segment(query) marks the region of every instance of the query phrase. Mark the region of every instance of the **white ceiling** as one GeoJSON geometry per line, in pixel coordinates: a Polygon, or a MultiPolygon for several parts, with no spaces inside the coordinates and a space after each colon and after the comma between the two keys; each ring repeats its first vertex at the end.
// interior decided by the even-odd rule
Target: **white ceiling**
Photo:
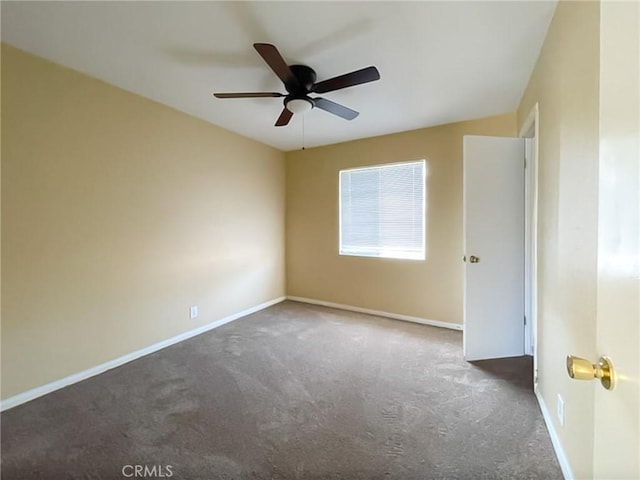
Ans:
{"type": "Polygon", "coordinates": [[[556,1],[389,2],[184,2],[2,2],[2,40],[10,44],[282,150],[293,150],[303,146],[312,147],[513,111],[519,102],[536,60],[554,10],[556,1]],[[300,118],[294,117],[287,127],[272,126],[282,110],[282,99],[213,99],[212,92],[257,91],[284,91],[282,84],[252,47],[253,42],[274,43],[289,64],[302,63],[316,69],[318,81],[374,64],[380,72],[382,80],[322,95],[361,112],[359,117],[350,122],[317,109],[300,118]]]}

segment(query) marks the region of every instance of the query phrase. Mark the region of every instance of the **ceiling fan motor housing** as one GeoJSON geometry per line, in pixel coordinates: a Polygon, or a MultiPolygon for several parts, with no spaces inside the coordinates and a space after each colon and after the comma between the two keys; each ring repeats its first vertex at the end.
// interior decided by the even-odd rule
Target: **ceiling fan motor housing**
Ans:
{"type": "Polygon", "coordinates": [[[311,90],[317,78],[316,73],[312,68],[304,65],[292,65],[289,67],[295,78],[292,81],[285,83],[285,88],[293,97],[302,98],[306,96],[311,90]]]}
{"type": "Polygon", "coordinates": [[[285,96],[284,103],[285,107],[294,114],[299,114],[304,113],[312,109],[316,104],[308,95],[312,89],[317,77],[315,71],[310,67],[303,65],[293,65],[289,66],[294,78],[284,84],[289,95],[285,96]]]}

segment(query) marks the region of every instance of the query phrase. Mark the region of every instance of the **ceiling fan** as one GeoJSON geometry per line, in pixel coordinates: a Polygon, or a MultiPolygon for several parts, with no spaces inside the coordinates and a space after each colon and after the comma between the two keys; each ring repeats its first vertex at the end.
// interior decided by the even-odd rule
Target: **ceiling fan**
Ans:
{"type": "Polygon", "coordinates": [[[294,114],[302,114],[316,107],[345,119],[352,120],[358,116],[359,112],[327,99],[320,97],[312,97],[308,95],[317,93],[321,94],[357,85],[379,80],[381,76],[375,66],[371,66],[316,83],[316,72],[310,67],[303,65],[288,65],[274,45],[265,43],[254,43],[254,47],[268,65],[284,84],[287,94],[276,92],[222,93],[214,93],[214,97],[222,99],[239,98],[284,97],[284,108],[274,126],[286,126],[294,114]]]}

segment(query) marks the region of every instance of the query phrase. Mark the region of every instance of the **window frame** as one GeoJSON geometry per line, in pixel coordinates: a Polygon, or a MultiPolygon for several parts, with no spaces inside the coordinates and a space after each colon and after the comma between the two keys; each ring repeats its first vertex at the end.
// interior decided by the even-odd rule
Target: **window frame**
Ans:
{"type": "Polygon", "coordinates": [[[372,258],[396,260],[421,261],[426,261],[426,229],[427,187],[427,159],[414,160],[402,161],[340,169],[338,172],[338,252],[339,256],[344,256],[366,258],[372,258]],[[421,256],[405,255],[407,256],[378,254],[379,247],[362,247],[363,251],[367,249],[376,250],[375,254],[367,255],[361,251],[357,252],[346,251],[343,249],[342,234],[342,225],[343,221],[342,214],[342,172],[352,172],[361,170],[380,169],[387,167],[406,165],[422,163],[423,167],[423,174],[422,178],[423,184],[422,213],[422,235],[421,256]]]}

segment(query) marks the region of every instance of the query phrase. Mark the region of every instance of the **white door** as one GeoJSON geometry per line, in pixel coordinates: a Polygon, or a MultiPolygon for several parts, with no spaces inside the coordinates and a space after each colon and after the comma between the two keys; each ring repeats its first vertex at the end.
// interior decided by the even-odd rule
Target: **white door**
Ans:
{"type": "Polygon", "coordinates": [[[463,142],[463,189],[464,253],[466,260],[464,267],[464,324],[463,343],[464,357],[468,361],[524,355],[524,138],[465,136],[463,142]]]}
{"type": "Polygon", "coordinates": [[[596,354],[609,356],[617,373],[617,384],[611,392],[603,389],[599,383],[583,385],[586,395],[595,387],[594,479],[640,479],[640,207],[640,66],[640,4],[636,2],[601,2],[601,36],[599,201],[598,248],[598,278],[596,354]]]}

